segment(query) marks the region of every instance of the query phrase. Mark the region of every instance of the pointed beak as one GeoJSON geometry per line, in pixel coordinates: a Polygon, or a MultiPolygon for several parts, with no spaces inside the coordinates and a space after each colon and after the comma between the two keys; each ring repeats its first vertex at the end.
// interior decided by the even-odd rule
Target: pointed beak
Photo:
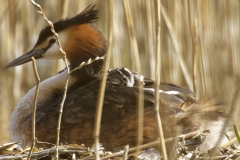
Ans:
{"type": "Polygon", "coordinates": [[[36,59],[42,58],[43,57],[46,50],[44,49],[39,49],[37,50],[32,50],[21,56],[9,63],[5,68],[15,67],[16,66],[21,65],[30,61],[31,61],[31,57],[34,57],[36,59]]]}

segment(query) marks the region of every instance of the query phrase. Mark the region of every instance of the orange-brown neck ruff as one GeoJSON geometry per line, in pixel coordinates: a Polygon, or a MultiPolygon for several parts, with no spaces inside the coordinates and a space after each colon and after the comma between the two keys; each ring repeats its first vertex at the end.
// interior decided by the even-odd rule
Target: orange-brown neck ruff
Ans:
{"type": "Polygon", "coordinates": [[[69,60],[71,66],[71,70],[78,66],[84,61],[88,61],[91,57],[91,59],[105,55],[105,47],[106,49],[105,41],[101,33],[91,25],[89,24],[81,24],[83,25],[73,26],[66,30],[67,34],[67,40],[63,47],[67,55],[67,59],[69,60]]]}
{"type": "MultiPolygon", "coordinates": [[[[63,48],[65,50],[68,61],[70,62],[71,70],[79,66],[83,61],[87,62],[90,58],[93,59],[102,56],[106,54],[105,47],[106,49],[106,43],[101,33],[90,24],[81,24],[83,25],[73,26],[71,27],[66,30],[67,36],[66,38],[67,40],[64,45],[63,48]]],[[[86,66],[81,69],[77,71],[73,72],[73,76],[77,75],[81,77],[81,79],[89,77],[90,78],[96,76],[102,68],[103,64],[103,60],[100,60],[95,62],[90,65],[86,66]]]]}

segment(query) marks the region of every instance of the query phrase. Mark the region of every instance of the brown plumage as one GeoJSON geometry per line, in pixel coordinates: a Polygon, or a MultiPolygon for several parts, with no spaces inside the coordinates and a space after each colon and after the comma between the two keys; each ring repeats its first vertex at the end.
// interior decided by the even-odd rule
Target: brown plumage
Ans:
{"type": "MultiPolygon", "coordinates": [[[[144,76],[132,72],[126,68],[117,68],[109,71],[105,93],[101,127],[100,141],[107,150],[113,150],[122,148],[126,143],[133,147],[136,143],[137,123],[137,102],[139,87],[142,87],[144,91],[144,121],[143,126],[144,132],[143,143],[154,141],[158,138],[154,107],[155,100],[154,96],[155,92],[153,88],[154,84],[152,80],[144,78],[144,76]]],[[[65,143],[82,143],[88,146],[93,145],[93,133],[94,119],[99,89],[103,60],[99,60],[73,73],[69,80],[69,88],[63,111],[63,116],[61,124],[61,131],[60,142],[65,143]]],[[[222,106],[211,100],[205,102],[196,100],[195,95],[187,89],[171,84],[165,83],[161,83],[159,92],[161,105],[161,114],[165,136],[166,138],[175,136],[177,128],[182,128],[182,134],[199,129],[208,129],[214,123],[221,128],[222,121],[225,115],[222,106]]],[[[90,23],[96,20],[98,11],[94,10],[94,6],[90,6],[77,16],[54,23],[54,27],[58,33],[64,50],[66,51],[71,70],[78,66],[82,62],[94,57],[106,55],[106,43],[101,33],[95,28],[90,23]]],[[[55,143],[58,114],[67,74],[66,70],[57,75],[46,80],[40,84],[37,108],[36,127],[36,136],[39,141],[55,143]]],[[[11,136],[13,141],[21,141],[23,146],[31,144],[31,126],[33,101],[35,86],[22,99],[18,104],[11,117],[10,130],[11,136]]],[[[49,26],[41,31],[37,43],[31,51],[10,63],[5,67],[13,67],[30,61],[32,55],[36,58],[55,59],[61,58],[62,56],[55,42],[55,38],[50,31],[49,26]]],[[[38,144],[40,146],[47,147],[46,145],[38,144]]]]}

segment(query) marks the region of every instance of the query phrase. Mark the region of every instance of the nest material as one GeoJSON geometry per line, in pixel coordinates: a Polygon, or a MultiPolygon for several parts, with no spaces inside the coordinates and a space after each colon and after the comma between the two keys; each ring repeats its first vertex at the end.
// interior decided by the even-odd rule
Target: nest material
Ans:
{"type": "MultiPolygon", "coordinates": [[[[210,133],[208,130],[202,132],[200,131],[195,131],[187,134],[172,138],[165,139],[165,144],[173,144],[173,142],[177,140],[177,143],[172,147],[172,151],[168,150],[169,158],[172,159],[179,159],[177,160],[186,159],[192,160],[195,159],[209,159],[210,157],[220,159],[238,159],[240,150],[234,143],[237,141],[235,137],[227,143],[218,148],[213,148],[204,153],[198,150],[198,146],[202,144],[205,139],[210,133]]],[[[130,160],[136,157],[141,160],[162,159],[161,153],[161,149],[157,148],[160,146],[160,140],[156,140],[156,141],[139,146],[142,149],[138,152],[136,152],[136,147],[130,148],[125,147],[125,150],[112,153],[105,151],[102,145],[100,148],[101,159],[115,159],[113,160],[123,159],[124,153],[128,153],[126,158],[130,160]]],[[[67,145],[62,145],[59,149],[59,159],[82,159],[86,160],[95,159],[94,153],[94,149],[91,149],[82,145],[72,144],[67,145]]],[[[7,143],[1,146],[0,147],[0,160],[17,159],[27,159],[30,148],[31,147],[27,147],[23,150],[15,141],[11,143],[7,143]]],[[[54,147],[45,150],[36,148],[35,147],[30,159],[51,159],[55,157],[56,148],[54,147]]]]}

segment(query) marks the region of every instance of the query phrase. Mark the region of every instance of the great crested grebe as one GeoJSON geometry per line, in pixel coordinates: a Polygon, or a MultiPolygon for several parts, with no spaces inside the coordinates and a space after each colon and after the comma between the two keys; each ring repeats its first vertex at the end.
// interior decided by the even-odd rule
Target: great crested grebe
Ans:
{"type": "MultiPolygon", "coordinates": [[[[139,87],[142,87],[144,91],[144,104],[143,143],[151,142],[158,138],[157,127],[155,116],[155,112],[153,107],[155,102],[153,85],[154,81],[144,78],[142,75],[132,72],[128,69],[119,67],[108,71],[101,125],[100,141],[107,150],[113,150],[128,144],[133,147],[136,143],[137,121],[137,103],[139,87]],[[137,80],[143,83],[136,83],[137,80]]],[[[65,143],[82,143],[89,146],[93,144],[93,133],[94,119],[100,81],[102,74],[103,60],[99,60],[74,72],[70,75],[68,90],[63,112],[63,116],[61,124],[60,142],[65,143]]],[[[225,115],[222,105],[211,100],[205,102],[196,100],[195,96],[190,90],[171,84],[165,83],[161,83],[160,90],[161,113],[164,132],[166,138],[175,136],[177,128],[182,128],[182,134],[199,129],[212,129],[211,124],[218,124],[213,130],[217,132],[221,129],[221,125],[225,115]]],[[[94,9],[94,5],[91,5],[79,14],[74,17],[61,20],[53,24],[56,32],[59,34],[60,41],[65,52],[70,65],[71,70],[78,66],[82,62],[98,56],[104,56],[106,53],[106,42],[100,31],[90,24],[98,19],[98,11],[94,9]]],[[[57,123],[60,104],[62,97],[67,76],[67,70],[64,71],[40,83],[36,117],[36,138],[40,141],[55,143],[56,139],[57,123]]],[[[20,142],[22,146],[31,145],[32,107],[33,109],[35,86],[25,95],[17,105],[12,115],[10,125],[10,133],[13,141],[20,142]]],[[[32,56],[38,59],[58,59],[62,58],[62,53],[60,52],[54,36],[51,31],[49,25],[40,32],[37,42],[32,50],[16,59],[7,65],[6,68],[20,65],[30,61],[32,56]]],[[[218,140],[215,133],[213,137],[210,138],[212,143],[209,147],[218,140]]],[[[36,145],[41,147],[41,144],[36,145]]]]}

